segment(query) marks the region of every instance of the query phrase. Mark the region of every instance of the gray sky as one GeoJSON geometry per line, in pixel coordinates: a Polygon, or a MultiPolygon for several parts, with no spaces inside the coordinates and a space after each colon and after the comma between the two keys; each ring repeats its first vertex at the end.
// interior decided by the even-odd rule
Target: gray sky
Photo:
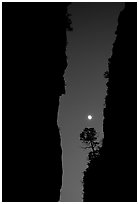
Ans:
{"type": "MultiPolygon", "coordinates": [[[[96,3],[92,2],[88,3],[79,2],[77,3],[73,3],[69,8],[69,12],[73,16],[71,16],[73,31],[67,33],[68,41],[67,51],[68,65],[64,77],[67,84],[66,91],[66,95],[64,95],[60,98],[59,115],[58,123],[61,128],[62,136],[63,164],[65,169],[65,177],[70,178],[66,183],[65,186],[71,184],[71,188],[77,195],[77,190],[72,186],[77,186],[73,183],[76,178],[83,162],[83,156],[77,147],[80,143],[79,139],[79,135],[86,126],[94,127],[98,132],[102,132],[103,122],[104,99],[106,95],[106,79],[102,76],[108,67],[108,58],[110,58],[112,53],[112,45],[115,39],[115,33],[118,21],[118,16],[120,12],[124,7],[124,3],[115,2],[117,3],[96,3]],[[90,122],[87,118],[87,114],[92,114],[94,117],[90,122]],[[71,182],[71,177],[74,177],[73,182],[71,182]],[[71,166],[75,166],[72,171],[71,166]],[[71,175],[76,174],[76,177],[71,175]]],[[[65,196],[64,201],[77,201],[75,200],[70,200],[65,196]]],[[[69,190],[67,190],[65,195],[69,195],[69,190]]],[[[70,195],[69,199],[71,199],[70,195]]]]}
{"type": "Polygon", "coordinates": [[[94,126],[101,131],[102,123],[102,114],[103,108],[104,98],[106,94],[106,81],[103,77],[103,73],[107,70],[108,59],[111,55],[112,47],[115,37],[114,33],[116,29],[117,24],[117,20],[120,10],[124,8],[124,3],[94,3],[74,3],[69,7],[69,11],[72,15],[71,19],[72,21],[73,31],[68,33],[68,43],[67,50],[68,62],[68,66],[65,73],[65,79],[67,84],[66,93],[61,99],[60,104],[60,123],[62,123],[62,127],[65,134],[77,134],[77,132],[82,130],[87,125],[94,126]],[[87,121],[87,114],[90,114],[94,115],[94,119],[91,121],[87,121]]]}

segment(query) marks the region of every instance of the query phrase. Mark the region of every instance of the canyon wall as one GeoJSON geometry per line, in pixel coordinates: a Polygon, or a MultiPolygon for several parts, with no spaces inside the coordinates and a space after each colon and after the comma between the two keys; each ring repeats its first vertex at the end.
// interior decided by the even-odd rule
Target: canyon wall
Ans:
{"type": "Polygon", "coordinates": [[[99,155],[97,158],[91,160],[88,168],[84,174],[84,201],[99,202],[137,202],[137,98],[136,94],[137,90],[137,23],[137,3],[125,3],[125,8],[120,14],[118,20],[118,26],[116,32],[116,39],[113,45],[112,54],[108,61],[109,71],[103,75],[108,78],[107,87],[107,95],[105,101],[103,130],[104,130],[104,140],[105,142],[100,150],[99,155]]]}
{"type": "Polygon", "coordinates": [[[62,185],[62,156],[61,141],[59,131],[57,124],[57,116],[59,104],[59,96],[65,92],[65,84],[63,75],[67,65],[67,58],[65,53],[67,44],[66,31],[71,29],[67,11],[68,3],[52,2],[42,3],[2,3],[3,39],[3,130],[2,143],[3,147],[2,162],[2,170],[3,174],[2,185],[2,202],[55,202],[59,201],[61,185],[62,185]]]}

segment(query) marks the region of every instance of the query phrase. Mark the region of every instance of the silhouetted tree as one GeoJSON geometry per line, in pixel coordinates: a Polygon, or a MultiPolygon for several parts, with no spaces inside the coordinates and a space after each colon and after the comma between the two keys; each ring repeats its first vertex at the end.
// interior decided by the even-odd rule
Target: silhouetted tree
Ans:
{"type": "Polygon", "coordinates": [[[95,156],[99,154],[100,144],[100,140],[98,140],[98,132],[93,128],[85,128],[81,134],[80,135],[80,140],[83,141],[81,142],[87,146],[81,148],[85,149],[90,148],[93,150],[89,153],[89,160],[95,156]]]}
{"type": "MultiPolygon", "coordinates": [[[[86,149],[88,148],[92,151],[89,151],[87,158],[87,166],[88,166],[84,172],[83,172],[84,174],[82,183],[83,187],[83,194],[82,192],[83,198],[83,202],[88,200],[91,201],[88,197],[90,194],[90,189],[93,189],[92,188],[92,180],[90,183],[90,177],[91,179],[93,174],[93,178],[100,177],[101,177],[102,180],[102,176],[101,172],[103,168],[103,162],[102,162],[104,159],[104,139],[103,139],[99,137],[99,133],[93,128],[85,128],[80,135],[80,139],[84,145],[86,146],[81,148],[86,149]]],[[[91,197],[93,193],[93,198],[96,202],[96,198],[98,199],[96,195],[96,191],[95,193],[91,190],[91,197]]],[[[103,187],[98,186],[98,184],[99,183],[95,182],[95,187],[96,185],[99,189],[103,187]]]]}

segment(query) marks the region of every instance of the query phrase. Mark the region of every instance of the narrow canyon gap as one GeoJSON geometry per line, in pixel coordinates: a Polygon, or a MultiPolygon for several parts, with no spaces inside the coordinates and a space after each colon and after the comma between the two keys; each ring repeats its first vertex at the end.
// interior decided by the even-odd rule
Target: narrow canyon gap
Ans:
{"type": "Polygon", "coordinates": [[[108,58],[111,57],[112,51],[112,46],[115,40],[115,33],[118,22],[118,16],[120,11],[124,9],[124,3],[115,2],[109,3],[98,3],[94,2],[86,3],[72,3],[69,7],[69,12],[71,16],[73,31],[71,32],[67,32],[68,43],[66,52],[68,59],[68,65],[64,76],[66,84],[66,94],[61,97],[60,101],[58,117],[58,125],[60,129],[62,150],[63,174],[61,194],[61,202],[78,202],[82,201],[82,173],[86,167],[86,162],[87,152],[82,149],[79,137],[80,134],[85,127],[94,127],[99,133],[101,137],[104,137],[103,130],[103,118],[104,100],[106,96],[106,80],[103,76],[108,67],[108,58]],[[92,120],[88,120],[88,114],[93,116],[92,120]]]}

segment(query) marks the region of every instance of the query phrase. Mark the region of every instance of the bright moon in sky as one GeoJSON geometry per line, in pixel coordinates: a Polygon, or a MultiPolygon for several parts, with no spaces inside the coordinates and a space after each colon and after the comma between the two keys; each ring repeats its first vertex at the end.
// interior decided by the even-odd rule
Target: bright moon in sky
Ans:
{"type": "Polygon", "coordinates": [[[92,118],[92,116],[90,115],[88,115],[88,119],[91,120],[92,118]]]}

